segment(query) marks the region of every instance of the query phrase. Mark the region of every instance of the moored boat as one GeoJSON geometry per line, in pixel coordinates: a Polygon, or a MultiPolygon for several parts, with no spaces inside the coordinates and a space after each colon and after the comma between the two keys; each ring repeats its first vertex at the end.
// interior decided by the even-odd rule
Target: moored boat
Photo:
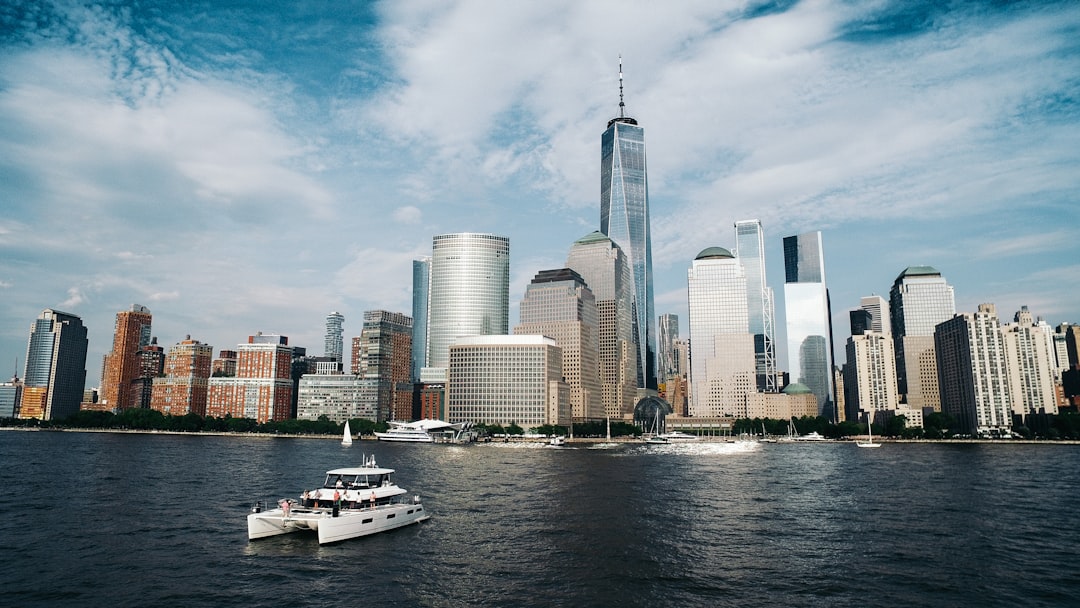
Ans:
{"type": "Polygon", "coordinates": [[[327,472],[323,486],[310,491],[305,490],[299,499],[282,499],[276,508],[268,509],[261,503],[256,505],[248,516],[248,536],[250,540],[290,533],[307,531],[316,533],[320,544],[331,543],[393,529],[429,519],[418,495],[409,499],[406,490],[391,481],[392,469],[378,467],[372,457],[360,467],[339,468],[327,472]]]}

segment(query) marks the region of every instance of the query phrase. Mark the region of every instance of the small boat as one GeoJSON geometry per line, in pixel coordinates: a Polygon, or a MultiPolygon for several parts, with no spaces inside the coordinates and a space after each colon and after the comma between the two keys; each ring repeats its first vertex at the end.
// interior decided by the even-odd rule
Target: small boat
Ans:
{"type": "Polygon", "coordinates": [[[425,443],[458,443],[465,440],[468,423],[449,423],[441,420],[426,419],[413,422],[390,422],[390,428],[385,432],[378,432],[374,433],[377,439],[381,441],[425,443]]]}
{"type": "Polygon", "coordinates": [[[430,519],[418,496],[407,498],[407,491],[391,481],[392,469],[378,467],[372,457],[359,467],[341,468],[327,471],[323,487],[304,492],[299,499],[281,499],[276,508],[267,509],[265,503],[256,503],[247,519],[249,540],[297,532],[315,532],[321,545],[390,530],[430,519]]]}
{"type": "Polygon", "coordinates": [[[566,442],[566,437],[562,436],[553,436],[548,440],[548,445],[554,447],[560,447],[565,446],[566,442]]]}
{"type": "Polygon", "coordinates": [[[353,442],[353,440],[350,429],[349,421],[346,419],[344,426],[343,434],[343,438],[341,444],[346,447],[351,446],[353,442]]]}
{"type": "Polygon", "coordinates": [[[794,441],[828,441],[828,439],[820,434],[816,431],[812,431],[812,432],[796,437],[794,441]]]}
{"type": "Polygon", "coordinates": [[[645,438],[643,442],[650,444],[666,444],[670,443],[668,439],[661,435],[652,435],[645,438]]]}
{"type": "Polygon", "coordinates": [[[873,442],[872,429],[872,415],[868,412],[868,440],[866,441],[856,440],[856,445],[861,448],[876,448],[881,447],[881,444],[873,442]]]}
{"type": "Polygon", "coordinates": [[[699,436],[678,431],[672,431],[655,436],[667,440],[664,442],[671,443],[692,442],[701,440],[699,436]]]}

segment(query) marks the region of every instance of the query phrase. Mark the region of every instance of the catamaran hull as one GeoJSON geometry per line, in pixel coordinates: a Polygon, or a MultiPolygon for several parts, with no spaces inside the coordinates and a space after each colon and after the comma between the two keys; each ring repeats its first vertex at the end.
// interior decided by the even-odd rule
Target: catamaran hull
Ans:
{"type": "Polygon", "coordinates": [[[281,508],[260,512],[248,514],[248,537],[252,540],[296,532],[317,532],[320,545],[332,543],[390,530],[423,521],[429,518],[421,503],[382,505],[372,509],[341,510],[336,518],[329,510],[298,511],[294,508],[287,518],[281,508]]]}

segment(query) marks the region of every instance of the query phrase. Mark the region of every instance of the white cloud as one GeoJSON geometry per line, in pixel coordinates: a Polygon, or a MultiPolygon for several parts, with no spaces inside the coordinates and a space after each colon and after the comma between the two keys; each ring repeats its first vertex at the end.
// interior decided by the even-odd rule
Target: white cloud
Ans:
{"type": "Polygon", "coordinates": [[[394,220],[403,224],[417,224],[421,222],[423,214],[421,210],[414,206],[408,205],[394,210],[393,216],[394,220]]]}

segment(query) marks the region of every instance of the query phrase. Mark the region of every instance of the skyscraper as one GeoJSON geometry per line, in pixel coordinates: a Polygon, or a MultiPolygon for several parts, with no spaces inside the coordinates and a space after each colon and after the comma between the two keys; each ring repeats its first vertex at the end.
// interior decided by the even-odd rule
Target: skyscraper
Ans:
{"type": "Polygon", "coordinates": [[[869,310],[859,309],[851,313],[851,336],[847,342],[847,355],[843,379],[847,421],[882,420],[874,416],[875,412],[896,410],[899,402],[893,343],[890,335],[873,329],[873,315],[869,310]]]}
{"type": "Polygon", "coordinates": [[[35,418],[43,420],[59,420],[79,411],[86,377],[87,330],[78,316],[46,308],[31,326],[28,344],[20,418],[35,418]]]}
{"type": "Polygon", "coordinates": [[[892,334],[891,326],[890,309],[888,302],[882,297],[878,295],[863,296],[860,301],[860,309],[868,312],[871,318],[870,329],[883,334],[892,334]]]}
{"type": "Polygon", "coordinates": [[[139,375],[138,354],[140,350],[151,343],[151,326],[152,316],[150,310],[144,306],[133,304],[129,310],[117,313],[112,351],[105,356],[102,377],[101,402],[107,407],[118,411],[141,406],[132,397],[132,383],[139,375]]]}
{"type": "Polygon", "coordinates": [[[364,312],[364,321],[359,343],[359,365],[353,372],[364,379],[379,381],[378,390],[377,420],[412,420],[412,395],[411,384],[412,340],[413,320],[407,315],[380,310],[373,310],[364,312]]]}
{"type": "Polygon", "coordinates": [[[940,406],[942,411],[951,415],[958,421],[961,432],[983,436],[1007,435],[1012,425],[1012,398],[1006,363],[1004,339],[995,307],[991,304],[981,304],[976,313],[961,313],[938,325],[934,334],[935,350],[940,389],[940,406]]]}
{"type": "Polygon", "coordinates": [[[343,326],[344,316],[337,312],[332,312],[326,317],[325,328],[324,351],[324,357],[335,357],[339,363],[343,365],[344,361],[343,355],[344,351],[343,326]]]}
{"type": "Polygon", "coordinates": [[[207,416],[220,418],[227,416],[254,419],[259,423],[289,419],[293,404],[293,385],[292,370],[293,348],[288,346],[288,337],[260,332],[248,338],[248,342],[237,346],[236,377],[213,377],[208,382],[207,416]]]}
{"type": "Polygon", "coordinates": [[[890,313],[899,391],[903,396],[903,400],[911,409],[930,408],[936,411],[941,411],[934,333],[937,325],[952,318],[955,313],[955,305],[953,289],[935,268],[927,266],[913,266],[907,268],[897,276],[890,291],[890,313]]]}
{"type": "Polygon", "coordinates": [[[412,290],[412,311],[413,325],[411,379],[414,383],[419,381],[421,369],[426,366],[428,331],[429,298],[431,257],[423,257],[413,261],[412,290]]]}
{"type": "Polygon", "coordinates": [[[165,357],[164,376],[153,380],[151,408],[169,415],[184,415],[190,413],[205,416],[207,412],[208,387],[211,374],[213,347],[192,338],[188,335],[185,339],[170,347],[165,357]]]}
{"type": "Polygon", "coordinates": [[[757,390],[764,392],[778,392],[775,353],[774,328],[774,302],[772,289],[767,286],[763,229],[760,221],[755,219],[735,223],[737,244],[736,257],[745,269],[747,284],[747,301],[749,320],[749,331],[754,336],[755,348],[757,390]]]}
{"type": "Polygon", "coordinates": [[[674,344],[679,338],[679,316],[674,314],[664,314],[659,316],[658,333],[659,346],[657,355],[658,367],[657,371],[659,382],[664,383],[677,369],[677,363],[674,352],[674,344]]]}
{"type": "Polygon", "coordinates": [[[599,320],[599,359],[601,390],[601,397],[606,417],[617,418],[632,413],[636,400],[637,376],[637,349],[633,339],[632,279],[630,266],[622,250],[612,239],[597,231],[583,237],[572,245],[565,265],[579,274],[593,292],[596,302],[599,320]]]}
{"type": "Polygon", "coordinates": [[[707,417],[726,416],[745,417],[748,395],[756,390],[756,374],[754,337],[749,331],[749,317],[747,309],[747,279],[745,269],[729,250],[713,246],[699,253],[688,272],[688,291],[690,338],[690,415],[707,417]]]}
{"type": "Polygon", "coordinates": [[[1054,372],[1056,367],[1054,354],[1050,351],[1049,328],[1036,323],[1027,307],[1023,306],[1014,316],[1014,323],[1003,325],[1005,354],[1014,414],[1025,416],[1032,414],[1058,414],[1058,409],[1056,401],[1054,372]]]}
{"type": "Polygon", "coordinates": [[[459,233],[434,236],[431,265],[427,363],[425,367],[446,369],[448,362],[449,348],[459,337],[483,335],[504,335],[508,334],[509,284],[509,238],[490,234],[459,233]]]}
{"type": "Polygon", "coordinates": [[[622,90],[622,69],[620,60],[620,92],[619,115],[609,121],[602,138],[601,179],[601,232],[617,243],[627,257],[631,270],[633,319],[633,338],[637,345],[637,386],[656,389],[654,310],[652,257],[644,131],[634,118],[626,116],[622,90]]]}
{"type": "Polygon", "coordinates": [[[554,339],[562,353],[562,372],[570,390],[569,398],[573,417],[577,419],[603,420],[605,414],[601,394],[599,367],[599,330],[598,311],[594,295],[582,277],[570,268],[539,271],[528,287],[520,305],[520,323],[514,329],[514,335],[541,335],[554,339]]]}
{"type": "Polygon", "coordinates": [[[785,288],[785,304],[788,345],[788,368],[793,380],[806,385],[818,398],[819,414],[835,421],[838,416],[834,406],[835,401],[833,381],[833,355],[830,301],[826,282],[821,232],[817,231],[783,238],[786,277],[785,288]]]}

